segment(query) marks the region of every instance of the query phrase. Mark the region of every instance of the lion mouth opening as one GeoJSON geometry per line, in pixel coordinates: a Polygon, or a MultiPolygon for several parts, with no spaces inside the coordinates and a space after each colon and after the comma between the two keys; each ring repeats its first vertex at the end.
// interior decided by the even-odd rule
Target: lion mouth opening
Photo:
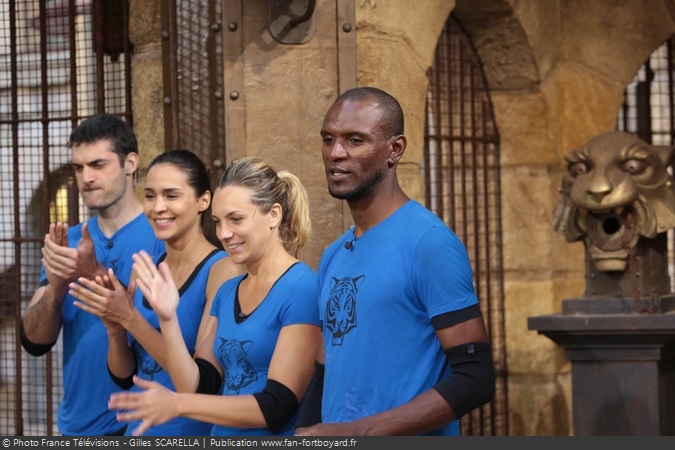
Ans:
{"type": "Polygon", "coordinates": [[[632,208],[623,208],[622,210],[607,212],[589,212],[585,221],[585,227],[587,232],[586,243],[591,257],[597,269],[603,271],[622,271],[626,269],[630,250],[635,244],[637,236],[636,229],[636,214],[632,208]]]}

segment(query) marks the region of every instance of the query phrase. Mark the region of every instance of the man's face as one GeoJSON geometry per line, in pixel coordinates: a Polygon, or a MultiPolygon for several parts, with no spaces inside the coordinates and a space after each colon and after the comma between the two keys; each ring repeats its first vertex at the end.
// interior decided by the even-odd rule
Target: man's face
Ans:
{"type": "Polygon", "coordinates": [[[381,122],[381,112],[377,105],[371,101],[362,101],[340,100],[331,107],[326,114],[321,131],[323,143],[322,153],[330,195],[336,198],[355,201],[368,197],[377,191],[379,185],[388,173],[391,144],[394,138],[385,135],[381,122]]]}
{"type": "Polygon", "coordinates": [[[101,140],[94,143],[84,143],[72,146],[72,164],[80,193],[86,206],[93,210],[104,210],[117,203],[125,194],[128,188],[124,165],[120,165],[118,155],[113,151],[109,140],[101,140]]]}

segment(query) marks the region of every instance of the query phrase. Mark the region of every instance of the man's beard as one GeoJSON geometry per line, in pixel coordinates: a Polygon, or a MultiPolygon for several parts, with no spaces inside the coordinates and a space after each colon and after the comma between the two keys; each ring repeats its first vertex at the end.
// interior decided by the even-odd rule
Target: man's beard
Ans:
{"type": "Polygon", "coordinates": [[[337,199],[350,201],[351,200],[357,200],[366,196],[373,190],[373,187],[377,185],[384,177],[384,172],[380,170],[376,172],[368,179],[363,183],[357,186],[353,189],[345,192],[336,192],[329,184],[329,192],[331,196],[337,199]]]}
{"type": "Polygon", "coordinates": [[[85,206],[89,209],[93,211],[105,210],[109,208],[115,204],[120,201],[124,194],[123,192],[120,192],[115,196],[111,198],[110,193],[108,192],[100,191],[103,195],[90,200],[89,202],[84,199],[85,206]]]}

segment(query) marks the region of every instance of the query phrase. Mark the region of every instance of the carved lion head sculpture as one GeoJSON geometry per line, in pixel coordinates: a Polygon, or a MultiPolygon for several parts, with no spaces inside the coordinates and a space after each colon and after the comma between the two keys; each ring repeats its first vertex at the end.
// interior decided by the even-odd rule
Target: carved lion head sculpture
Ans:
{"type": "Polygon", "coordinates": [[[558,233],[563,234],[568,242],[583,240],[597,271],[622,271],[626,269],[630,252],[636,245],[640,236],[651,238],[675,226],[675,189],[672,176],[667,172],[675,155],[675,147],[650,145],[629,133],[614,131],[595,136],[585,144],[566,155],[567,173],[563,178],[560,190],[560,199],[553,216],[553,227],[558,233]]]}

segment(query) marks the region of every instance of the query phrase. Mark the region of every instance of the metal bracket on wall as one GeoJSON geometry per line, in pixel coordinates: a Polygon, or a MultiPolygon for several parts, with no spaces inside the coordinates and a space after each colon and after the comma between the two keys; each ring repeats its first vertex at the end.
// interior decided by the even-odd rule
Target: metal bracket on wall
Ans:
{"type": "Polygon", "coordinates": [[[316,22],[314,12],[316,4],[316,0],[268,0],[269,20],[269,30],[273,37],[278,41],[285,44],[302,44],[308,42],[312,37],[316,30],[316,22]]]}

